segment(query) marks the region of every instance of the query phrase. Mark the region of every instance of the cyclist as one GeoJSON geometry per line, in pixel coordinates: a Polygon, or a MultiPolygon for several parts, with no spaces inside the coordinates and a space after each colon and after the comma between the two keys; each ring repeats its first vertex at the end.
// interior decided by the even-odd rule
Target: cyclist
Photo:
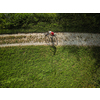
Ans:
{"type": "Polygon", "coordinates": [[[49,35],[54,36],[54,32],[50,31],[48,31],[46,35],[46,36],[49,35]]]}

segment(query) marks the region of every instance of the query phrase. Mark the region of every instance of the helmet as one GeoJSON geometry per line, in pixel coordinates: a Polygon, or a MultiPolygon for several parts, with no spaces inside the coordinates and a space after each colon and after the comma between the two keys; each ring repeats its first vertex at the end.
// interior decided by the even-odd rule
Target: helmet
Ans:
{"type": "Polygon", "coordinates": [[[51,33],[53,31],[48,31],[48,33],[51,33]]]}

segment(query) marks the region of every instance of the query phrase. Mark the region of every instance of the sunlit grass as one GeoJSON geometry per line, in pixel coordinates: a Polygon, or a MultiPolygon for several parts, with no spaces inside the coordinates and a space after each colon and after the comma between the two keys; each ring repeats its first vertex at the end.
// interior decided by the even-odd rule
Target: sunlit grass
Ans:
{"type": "Polygon", "coordinates": [[[98,67],[100,63],[97,63],[97,62],[99,58],[97,59],[97,52],[99,55],[99,52],[100,48],[97,48],[94,52],[92,47],[87,47],[67,46],[63,47],[61,46],[57,46],[56,49],[56,53],[54,56],[53,53],[55,49],[53,47],[45,46],[26,46],[20,47],[10,47],[0,48],[0,87],[5,87],[5,88],[9,87],[9,88],[13,87],[15,88],[16,87],[21,88],[19,87],[26,88],[30,88],[28,87],[35,88],[80,88],[78,87],[83,88],[81,87],[87,88],[100,87],[99,83],[99,79],[100,75],[99,72],[100,72],[98,67]],[[92,56],[95,54],[96,56],[92,56]]]}

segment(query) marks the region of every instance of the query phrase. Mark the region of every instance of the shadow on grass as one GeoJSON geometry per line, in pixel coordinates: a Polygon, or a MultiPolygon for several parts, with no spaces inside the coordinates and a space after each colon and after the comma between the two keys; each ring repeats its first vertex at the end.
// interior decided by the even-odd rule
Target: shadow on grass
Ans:
{"type": "Polygon", "coordinates": [[[58,45],[58,41],[56,35],[55,37],[51,36],[53,37],[45,36],[45,42],[48,43],[49,47],[50,45],[50,49],[53,53],[54,56],[56,54],[56,50],[57,48],[55,47],[58,45]],[[51,45],[50,43],[51,41],[51,45]],[[55,44],[56,41],[56,45],[55,44]],[[50,41],[50,39],[51,39],[51,40],[50,41]]]}
{"type": "Polygon", "coordinates": [[[56,49],[58,49],[54,46],[50,46],[51,50],[53,53],[54,56],[56,53],[56,49]]]}

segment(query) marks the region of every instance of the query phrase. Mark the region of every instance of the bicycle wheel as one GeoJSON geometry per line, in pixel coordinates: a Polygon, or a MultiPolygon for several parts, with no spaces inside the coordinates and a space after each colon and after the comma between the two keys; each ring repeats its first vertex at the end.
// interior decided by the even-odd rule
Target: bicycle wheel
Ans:
{"type": "Polygon", "coordinates": [[[49,45],[51,45],[52,47],[53,43],[53,38],[52,35],[49,39],[49,45]]]}
{"type": "Polygon", "coordinates": [[[53,46],[57,46],[58,45],[58,41],[56,36],[53,36],[49,38],[49,44],[53,46]]]}
{"type": "Polygon", "coordinates": [[[53,38],[53,45],[56,46],[58,45],[58,41],[56,36],[51,37],[53,38]]]}
{"type": "Polygon", "coordinates": [[[48,43],[49,43],[49,36],[45,36],[45,42],[48,43]]]}

